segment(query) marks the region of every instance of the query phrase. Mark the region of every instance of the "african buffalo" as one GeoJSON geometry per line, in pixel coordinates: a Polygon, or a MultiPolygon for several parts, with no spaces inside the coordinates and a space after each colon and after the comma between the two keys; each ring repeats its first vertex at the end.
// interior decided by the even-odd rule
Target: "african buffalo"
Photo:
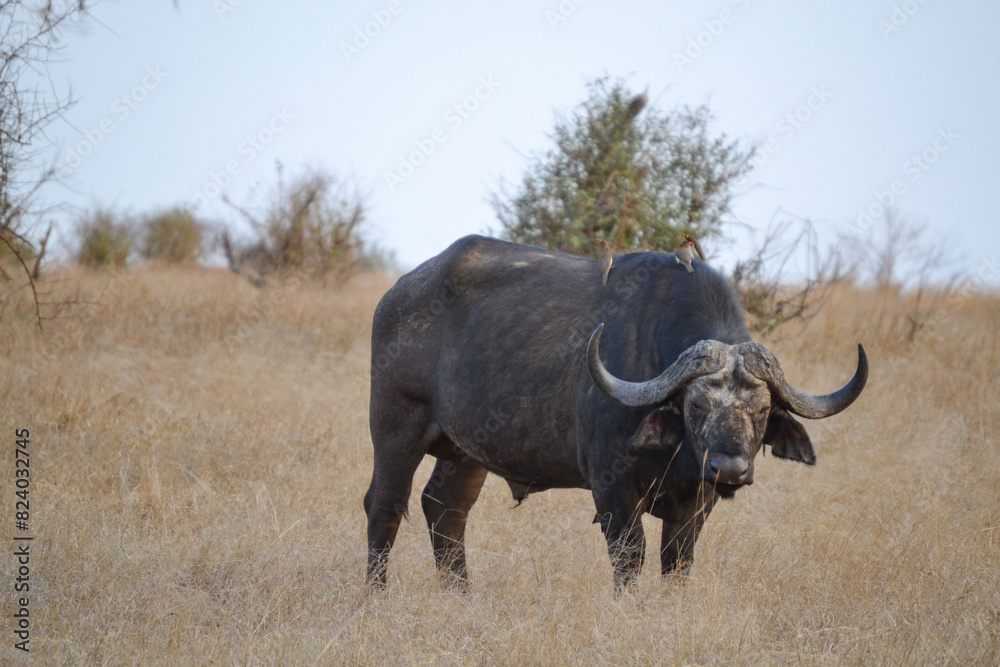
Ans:
{"type": "Polygon", "coordinates": [[[437,457],[436,468],[421,497],[436,562],[448,581],[463,586],[468,579],[463,536],[468,515],[489,471],[506,479],[516,500],[550,488],[590,489],[613,564],[616,591],[639,574],[646,546],[640,517],[645,511],[662,520],[661,572],[687,571],[691,564],[695,541],[714,503],[753,481],[753,460],[764,442],[776,456],[812,465],[816,458],[807,431],[792,415],[816,419],[840,413],[859,396],[867,380],[867,358],[861,345],[856,375],[840,391],[824,396],[807,395],[789,385],[776,358],[764,345],[752,342],[737,295],[721,275],[697,259],[690,274],[667,253],[633,253],[616,258],[606,286],[597,260],[470,235],[401,278],[380,300],[373,321],[370,414],[375,469],[364,502],[368,523],[368,583],[375,588],[385,587],[388,555],[406,510],[414,473],[425,454],[437,457]]]}

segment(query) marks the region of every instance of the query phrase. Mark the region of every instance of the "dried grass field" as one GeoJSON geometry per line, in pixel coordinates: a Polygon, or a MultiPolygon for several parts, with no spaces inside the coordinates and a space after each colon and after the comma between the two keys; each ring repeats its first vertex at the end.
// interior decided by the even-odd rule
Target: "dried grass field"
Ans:
{"type": "MultiPolygon", "coordinates": [[[[0,422],[3,556],[0,560],[3,663],[28,659],[13,648],[14,429],[31,429],[32,660],[41,663],[176,664],[717,664],[1000,664],[1000,455],[995,430],[1000,418],[1000,301],[988,297],[943,299],[932,323],[905,345],[906,304],[898,295],[842,289],[801,335],[771,342],[792,382],[813,393],[840,387],[854,369],[856,341],[866,344],[872,364],[868,389],[852,408],[834,418],[807,424],[819,455],[815,468],[759,457],[755,484],[715,509],[698,544],[690,579],[660,578],[654,552],[633,592],[615,599],[606,549],[588,491],[549,491],[516,508],[505,482],[491,476],[471,516],[467,537],[473,590],[464,596],[439,587],[418,496],[433,462],[424,461],[390,564],[389,590],[369,597],[364,586],[365,520],[361,503],[372,470],[367,420],[370,321],[389,278],[363,275],[340,287],[307,285],[257,290],[229,273],[190,269],[145,269],[121,275],[69,273],[50,285],[81,302],[72,318],[49,321],[39,333],[26,302],[0,302],[0,422]]],[[[659,523],[646,517],[648,545],[659,544],[659,523]]]]}

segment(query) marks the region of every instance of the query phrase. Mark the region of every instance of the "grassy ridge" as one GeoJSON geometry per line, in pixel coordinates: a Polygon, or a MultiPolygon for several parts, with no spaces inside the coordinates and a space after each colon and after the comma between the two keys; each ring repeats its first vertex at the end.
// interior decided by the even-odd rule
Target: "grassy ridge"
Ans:
{"type": "MultiPolygon", "coordinates": [[[[647,541],[654,552],[633,594],[614,600],[605,546],[585,491],[549,491],[516,508],[504,481],[491,476],[471,516],[467,538],[473,591],[460,597],[438,587],[416,490],[392,556],[388,593],[368,598],[363,587],[364,519],[361,501],[372,471],[367,419],[370,320],[389,279],[363,275],[338,289],[299,285],[258,291],[228,273],[181,268],[128,272],[109,285],[108,275],[70,274],[55,289],[84,302],[75,318],[50,321],[39,335],[26,308],[0,303],[0,432],[6,437],[0,472],[5,517],[12,513],[13,429],[32,429],[33,658],[52,662],[450,663],[730,663],[997,663],[1000,659],[1000,454],[994,432],[1000,412],[1000,302],[990,298],[944,300],[935,324],[904,345],[906,304],[895,294],[841,290],[801,337],[771,342],[793,384],[818,393],[840,387],[854,369],[856,341],[864,341],[873,363],[869,387],[857,404],[841,416],[808,424],[820,461],[815,468],[759,457],[755,485],[714,511],[698,544],[692,577],[683,584],[657,576],[658,521],[646,519],[647,541]]],[[[13,657],[11,613],[4,613],[2,656],[13,657]]],[[[13,581],[13,558],[0,558],[0,582],[13,581]]],[[[432,467],[426,460],[413,487],[421,489],[432,467]]]]}

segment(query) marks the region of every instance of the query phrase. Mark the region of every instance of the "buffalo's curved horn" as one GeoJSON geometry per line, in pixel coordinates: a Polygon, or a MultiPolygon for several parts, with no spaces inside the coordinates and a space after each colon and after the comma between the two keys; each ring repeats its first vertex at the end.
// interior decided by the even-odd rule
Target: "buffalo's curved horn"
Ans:
{"type": "Polygon", "coordinates": [[[863,345],[858,345],[859,360],[856,371],[852,379],[838,391],[825,395],[809,395],[789,385],[775,356],[762,344],[751,342],[738,344],[738,352],[742,360],[744,370],[751,375],[767,383],[774,397],[790,411],[799,416],[811,419],[818,419],[835,415],[848,407],[858,398],[866,384],[868,373],[868,359],[863,345]]]}
{"type": "Polygon", "coordinates": [[[588,345],[587,358],[589,371],[595,383],[601,391],[618,402],[631,407],[639,407],[653,405],[663,401],[694,377],[714,372],[725,365],[725,359],[731,352],[731,346],[712,340],[701,341],[686,350],[657,378],[642,382],[630,382],[617,378],[607,371],[599,357],[599,342],[604,326],[603,322],[596,329],[592,335],[588,345]]]}

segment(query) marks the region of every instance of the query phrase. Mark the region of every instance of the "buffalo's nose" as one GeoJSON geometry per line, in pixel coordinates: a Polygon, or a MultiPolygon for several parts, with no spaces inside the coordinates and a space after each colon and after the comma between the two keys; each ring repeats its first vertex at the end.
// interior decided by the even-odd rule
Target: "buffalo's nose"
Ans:
{"type": "Polygon", "coordinates": [[[738,456],[717,455],[710,459],[709,463],[712,471],[715,477],[714,481],[721,484],[740,485],[752,482],[748,477],[750,467],[749,463],[742,457],[738,456]]]}

